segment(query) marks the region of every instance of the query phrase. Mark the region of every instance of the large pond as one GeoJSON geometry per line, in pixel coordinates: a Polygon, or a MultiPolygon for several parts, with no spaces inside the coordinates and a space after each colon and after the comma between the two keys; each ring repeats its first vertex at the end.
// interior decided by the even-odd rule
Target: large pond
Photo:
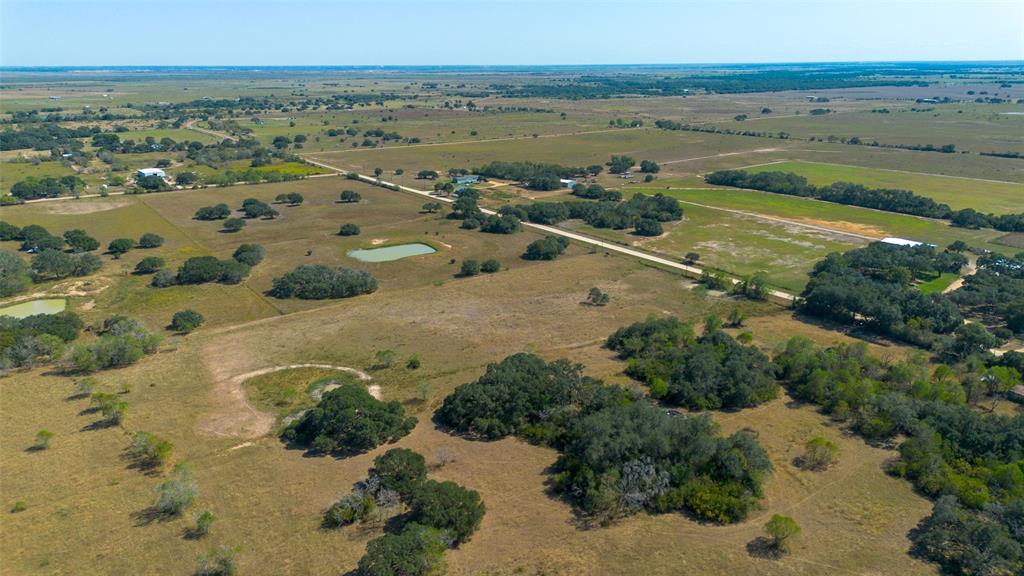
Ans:
{"type": "Polygon", "coordinates": [[[54,314],[65,310],[67,304],[65,298],[53,298],[49,299],[41,299],[28,301],[0,308],[0,316],[12,316],[19,319],[38,314],[54,314]]]}
{"type": "Polygon", "coordinates": [[[405,244],[369,249],[361,249],[349,251],[347,255],[360,261],[373,263],[391,261],[413,256],[428,254],[436,252],[434,248],[426,244],[420,243],[405,244]]]}

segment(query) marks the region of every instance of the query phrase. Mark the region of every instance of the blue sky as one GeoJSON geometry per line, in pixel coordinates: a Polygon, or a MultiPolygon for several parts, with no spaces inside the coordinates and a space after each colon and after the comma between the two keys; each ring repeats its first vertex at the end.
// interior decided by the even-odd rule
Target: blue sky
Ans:
{"type": "Polygon", "coordinates": [[[0,66],[89,65],[376,65],[702,63],[915,60],[1024,60],[1024,1],[868,1],[818,0],[813,2],[704,0],[594,2],[587,0],[361,0],[0,0],[0,66]]]}

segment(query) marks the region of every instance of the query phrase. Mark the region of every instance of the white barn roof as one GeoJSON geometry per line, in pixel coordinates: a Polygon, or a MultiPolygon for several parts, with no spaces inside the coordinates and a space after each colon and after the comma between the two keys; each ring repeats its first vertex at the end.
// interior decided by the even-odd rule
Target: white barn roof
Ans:
{"type": "Polygon", "coordinates": [[[881,240],[882,244],[883,243],[900,246],[904,246],[911,247],[919,246],[923,244],[922,242],[901,238],[895,237],[886,237],[881,240]]]}

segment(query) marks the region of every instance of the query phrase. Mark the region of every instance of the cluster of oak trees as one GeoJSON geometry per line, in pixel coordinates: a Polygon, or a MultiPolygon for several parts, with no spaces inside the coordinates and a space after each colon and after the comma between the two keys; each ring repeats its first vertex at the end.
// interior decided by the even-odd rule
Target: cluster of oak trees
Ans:
{"type": "Polygon", "coordinates": [[[622,389],[583,375],[581,366],[562,359],[549,363],[530,354],[516,354],[488,367],[481,379],[458,387],[435,414],[438,421],[456,432],[481,439],[494,439],[512,435],[559,449],[554,485],[586,514],[603,521],[645,510],[653,512],[685,510],[702,519],[719,522],[740,521],[760,499],[762,478],[772,469],[766,455],[752,435],[744,431],[722,438],[709,417],[676,418],[622,389]]]}
{"type": "Polygon", "coordinates": [[[358,522],[379,521],[405,511],[401,523],[390,523],[386,534],[369,542],[365,553],[358,565],[357,574],[364,576],[390,576],[398,574],[413,576],[432,574],[441,565],[444,551],[464,543],[478,529],[485,512],[485,507],[478,493],[451,481],[439,482],[427,478],[426,462],[422,455],[409,449],[394,448],[377,457],[366,479],[356,483],[351,491],[326,511],[323,522],[325,527],[336,528],[358,522]]]}
{"type": "MultiPolygon", "coordinates": [[[[963,286],[951,294],[951,298],[958,306],[974,315],[982,316],[992,323],[1003,324],[1009,332],[1020,334],[1024,332],[1024,251],[1013,256],[1005,256],[994,252],[978,257],[976,273],[965,278],[963,286]]],[[[992,331],[998,335],[998,330],[992,331]]]]}
{"type": "Polygon", "coordinates": [[[618,353],[619,358],[627,361],[626,374],[648,385],[652,396],[666,401],[671,404],[695,410],[722,409],[737,409],[754,406],[776,397],[779,388],[774,378],[773,366],[769,358],[755,347],[741,345],[711,321],[702,334],[697,337],[692,326],[673,317],[651,318],[619,329],[607,339],[606,346],[618,353]]]}
{"type": "Polygon", "coordinates": [[[408,434],[416,424],[416,418],[406,416],[403,407],[396,401],[382,402],[372,397],[363,384],[345,383],[336,388],[324,393],[317,406],[306,412],[282,431],[281,436],[285,441],[314,449],[320,453],[345,455],[364,452],[385,443],[392,442],[408,434]]]}
{"type": "Polygon", "coordinates": [[[876,242],[864,248],[829,255],[814,266],[808,284],[802,293],[801,312],[846,323],[862,323],[876,332],[919,345],[930,346],[936,341],[936,335],[949,333],[963,324],[963,318],[955,303],[941,293],[926,294],[917,289],[913,282],[920,279],[930,279],[944,273],[956,273],[966,262],[964,255],[950,251],[938,251],[926,245],[912,247],[892,245],[876,242]]]}
{"type": "Polygon", "coordinates": [[[346,298],[374,292],[378,287],[378,282],[369,272],[341,267],[337,268],[317,264],[312,265],[302,265],[278,278],[274,278],[270,294],[276,298],[325,299],[346,298]]]}
{"type": "Polygon", "coordinates": [[[637,235],[656,236],[663,232],[662,223],[681,220],[683,215],[683,210],[676,199],[661,194],[649,195],[638,193],[626,201],[613,200],[615,193],[609,193],[595,185],[581,190],[585,197],[605,198],[596,202],[538,202],[522,205],[505,205],[498,212],[513,215],[520,219],[539,224],[552,225],[571,219],[579,219],[596,228],[608,228],[620,230],[632,227],[637,235]]]}
{"type": "MultiPolygon", "coordinates": [[[[243,281],[250,272],[252,267],[260,263],[266,253],[262,246],[254,244],[241,244],[230,259],[219,259],[213,256],[202,256],[189,258],[179,267],[176,273],[168,269],[159,268],[151,280],[151,286],[161,288],[176,285],[191,285],[215,282],[225,284],[237,284],[243,281]]],[[[151,259],[147,258],[139,262],[136,268],[136,273],[143,274],[152,271],[158,264],[162,266],[162,259],[151,259]]]]}
{"type": "Polygon", "coordinates": [[[976,409],[969,404],[990,395],[998,399],[1022,379],[1015,367],[966,362],[954,369],[942,365],[932,372],[923,355],[892,363],[870,356],[864,343],[819,348],[806,338],[794,337],[775,359],[778,375],[795,398],[818,405],[837,420],[848,422],[854,431],[873,442],[901,438],[900,459],[890,466],[891,473],[910,479],[920,492],[938,499],[932,514],[910,534],[918,552],[957,574],[1009,574],[1024,571],[1024,428],[1024,416],[1005,416],[976,409]]]}

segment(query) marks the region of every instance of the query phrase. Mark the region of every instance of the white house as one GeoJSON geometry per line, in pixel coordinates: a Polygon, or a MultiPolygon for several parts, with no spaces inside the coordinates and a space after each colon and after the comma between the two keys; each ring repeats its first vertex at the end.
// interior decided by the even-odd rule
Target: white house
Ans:
{"type": "Polygon", "coordinates": [[[143,178],[151,176],[157,176],[161,178],[167,178],[164,170],[157,168],[144,168],[138,170],[136,174],[136,178],[143,178]]]}
{"type": "Polygon", "coordinates": [[[914,247],[923,245],[923,243],[918,241],[911,240],[895,237],[886,237],[881,240],[882,243],[899,246],[914,247]]]}
{"type": "Polygon", "coordinates": [[[570,179],[560,179],[560,183],[562,187],[571,188],[569,189],[574,188],[577,183],[576,180],[570,179]]]}

